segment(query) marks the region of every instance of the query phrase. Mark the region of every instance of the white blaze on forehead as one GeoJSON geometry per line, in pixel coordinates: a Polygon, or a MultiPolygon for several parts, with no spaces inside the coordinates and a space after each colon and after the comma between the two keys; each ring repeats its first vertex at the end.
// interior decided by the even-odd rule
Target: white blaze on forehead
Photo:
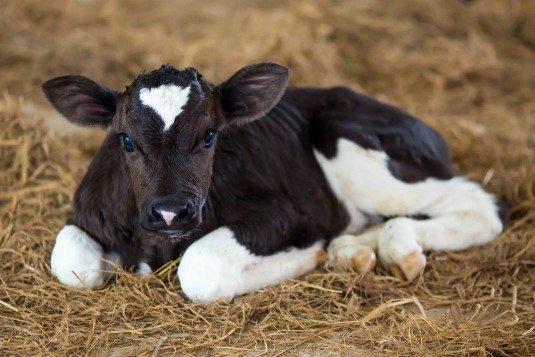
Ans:
{"type": "Polygon", "coordinates": [[[150,107],[160,116],[164,123],[164,130],[168,130],[172,125],[178,115],[182,113],[184,107],[188,102],[190,90],[190,86],[184,88],[173,84],[168,84],[153,88],[142,88],[139,93],[139,96],[142,104],[150,107]]]}

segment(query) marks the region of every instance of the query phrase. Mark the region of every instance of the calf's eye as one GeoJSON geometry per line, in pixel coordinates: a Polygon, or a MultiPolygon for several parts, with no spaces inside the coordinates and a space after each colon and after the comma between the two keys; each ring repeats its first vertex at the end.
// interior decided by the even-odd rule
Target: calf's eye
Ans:
{"type": "Polygon", "coordinates": [[[129,137],[125,134],[122,135],[122,140],[124,147],[127,152],[132,152],[134,151],[134,147],[129,137]]]}
{"type": "Polygon", "coordinates": [[[215,136],[215,131],[211,129],[210,129],[208,130],[207,130],[204,136],[203,141],[204,147],[210,147],[212,144],[214,140],[215,136]]]}

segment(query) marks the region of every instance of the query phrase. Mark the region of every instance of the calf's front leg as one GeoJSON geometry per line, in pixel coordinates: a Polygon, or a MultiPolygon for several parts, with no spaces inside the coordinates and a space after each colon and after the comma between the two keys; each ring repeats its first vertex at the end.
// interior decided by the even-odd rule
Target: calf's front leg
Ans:
{"type": "Polygon", "coordinates": [[[64,226],[62,230],[58,233],[51,257],[51,269],[54,276],[63,284],[72,287],[90,289],[97,289],[103,286],[113,273],[115,266],[121,264],[118,253],[105,253],[101,245],[93,239],[85,232],[75,225],[70,224],[64,226]]]}
{"type": "Polygon", "coordinates": [[[184,294],[191,300],[195,302],[205,303],[218,300],[229,301],[236,296],[269,286],[276,285],[287,279],[298,277],[315,268],[322,261],[323,253],[323,242],[319,241],[304,249],[293,248],[266,256],[254,255],[238,242],[232,230],[226,227],[222,227],[213,231],[192,244],[185,252],[178,268],[178,278],[184,294]]]}

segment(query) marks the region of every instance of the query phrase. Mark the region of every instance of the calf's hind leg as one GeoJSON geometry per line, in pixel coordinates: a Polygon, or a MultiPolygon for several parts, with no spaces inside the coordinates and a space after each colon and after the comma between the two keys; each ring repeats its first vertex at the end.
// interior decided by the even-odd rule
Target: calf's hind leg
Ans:
{"type": "MultiPolygon", "coordinates": [[[[354,245],[366,245],[376,249],[380,260],[386,267],[399,266],[406,277],[412,280],[425,266],[424,250],[458,250],[486,243],[495,238],[503,229],[495,198],[486,192],[478,185],[460,177],[444,180],[431,178],[415,183],[406,183],[393,176],[388,169],[388,158],[385,153],[365,149],[348,140],[339,139],[337,154],[332,160],[316,153],[319,162],[334,192],[344,204],[349,212],[363,211],[370,215],[397,216],[371,231],[367,231],[353,239],[354,245]],[[425,215],[431,218],[425,220],[417,220],[400,216],[425,215]]],[[[336,248],[337,239],[330,243],[336,248]]]]}
{"type": "Polygon", "coordinates": [[[421,252],[425,250],[443,251],[448,250],[461,250],[473,246],[488,243],[501,233],[503,225],[499,217],[497,204],[493,196],[487,193],[478,185],[462,178],[457,177],[446,181],[439,181],[430,179],[411,189],[433,187],[434,196],[432,201],[419,212],[430,216],[425,220],[416,220],[403,217],[395,218],[385,223],[378,236],[378,248],[380,261],[387,267],[393,264],[399,266],[406,277],[411,280],[418,275],[425,265],[425,257],[421,252]]]}

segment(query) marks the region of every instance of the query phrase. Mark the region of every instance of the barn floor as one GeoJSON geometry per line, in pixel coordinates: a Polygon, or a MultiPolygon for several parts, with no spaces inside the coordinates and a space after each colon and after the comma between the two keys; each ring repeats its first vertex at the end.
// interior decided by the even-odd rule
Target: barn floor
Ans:
{"type": "Polygon", "coordinates": [[[374,1],[331,0],[280,2],[269,0],[202,1],[80,0],[66,1],[4,0],[0,17],[0,355],[195,356],[535,356],[535,21],[535,2],[530,0],[374,1]],[[194,65],[210,80],[221,81],[241,66],[260,60],[276,61],[291,67],[292,85],[347,85],[407,110],[436,127],[450,142],[457,170],[510,203],[514,215],[505,233],[491,244],[461,252],[429,254],[427,271],[412,284],[396,279],[379,267],[365,276],[322,268],[297,280],[234,299],[233,303],[196,306],[186,301],[176,283],[173,263],[147,279],[122,273],[102,291],[80,291],[60,286],[50,275],[49,258],[55,235],[69,214],[73,192],[104,134],[100,131],[75,130],[51,111],[40,92],[40,83],[56,75],[80,73],[120,89],[143,69],[149,70],[167,62],[180,66],[194,65]]]}

